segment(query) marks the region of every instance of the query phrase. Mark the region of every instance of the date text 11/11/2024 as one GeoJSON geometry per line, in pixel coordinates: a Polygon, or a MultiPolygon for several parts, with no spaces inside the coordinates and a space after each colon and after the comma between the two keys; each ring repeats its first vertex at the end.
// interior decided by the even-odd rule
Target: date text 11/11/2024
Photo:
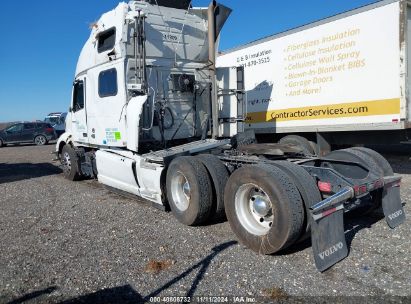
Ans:
{"type": "Polygon", "coordinates": [[[255,297],[245,296],[206,296],[184,297],[176,297],[170,296],[172,297],[150,297],[150,303],[192,303],[190,302],[199,303],[257,303],[257,299],[255,297]]]}

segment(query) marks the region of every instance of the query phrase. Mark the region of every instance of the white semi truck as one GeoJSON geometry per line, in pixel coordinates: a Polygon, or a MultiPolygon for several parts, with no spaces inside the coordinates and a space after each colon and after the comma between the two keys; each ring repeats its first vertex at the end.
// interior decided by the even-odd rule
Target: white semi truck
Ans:
{"type": "Polygon", "coordinates": [[[232,229],[242,243],[261,254],[273,254],[311,235],[315,262],[319,270],[323,271],[347,256],[348,250],[345,239],[343,217],[345,212],[363,212],[382,206],[389,226],[393,228],[402,223],[405,217],[399,194],[400,177],[395,176],[388,162],[380,155],[368,149],[352,149],[335,151],[323,158],[307,156],[300,147],[287,144],[259,144],[253,132],[243,132],[246,115],[244,80],[248,77],[241,66],[234,65],[227,68],[215,69],[216,45],[220,31],[231,10],[213,1],[208,8],[192,8],[189,1],[151,0],[121,3],[114,10],[104,14],[93,27],[91,34],[80,55],[73,85],[72,99],[66,122],[66,132],[58,139],[55,152],[63,167],[65,177],[70,180],[94,178],[114,191],[145,199],[158,208],[171,211],[180,222],[187,225],[202,224],[214,217],[227,217],[232,229]]]}
{"type": "MultiPolygon", "coordinates": [[[[379,144],[407,142],[411,137],[411,45],[411,6],[407,0],[385,0],[317,22],[256,41],[222,53],[217,60],[217,67],[240,65],[245,67],[245,89],[248,95],[246,129],[252,129],[259,134],[265,134],[264,138],[299,144],[307,152],[313,154],[317,143],[348,145],[379,144]]],[[[328,149],[328,145],[320,145],[323,151],[328,149]]]]}

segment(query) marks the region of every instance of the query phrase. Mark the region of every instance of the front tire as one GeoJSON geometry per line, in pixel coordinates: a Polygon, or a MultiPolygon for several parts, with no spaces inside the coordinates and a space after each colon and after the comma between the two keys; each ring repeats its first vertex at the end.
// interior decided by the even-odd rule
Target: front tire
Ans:
{"type": "Polygon", "coordinates": [[[79,160],[78,156],[76,152],[71,145],[67,144],[63,147],[60,157],[61,163],[63,167],[63,173],[65,178],[71,181],[75,181],[80,180],[81,176],[79,168],[79,160]]]}
{"type": "Polygon", "coordinates": [[[231,176],[226,186],[225,193],[225,208],[228,221],[233,231],[237,236],[241,243],[256,252],[262,254],[272,254],[286,248],[296,242],[304,229],[304,208],[302,200],[298,190],[290,177],[283,171],[276,167],[268,165],[255,165],[251,166],[245,166],[235,171],[231,176]]]}
{"type": "Polygon", "coordinates": [[[185,157],[178,157],[172,161],[167,171],[166,184],[168,201],[172,212],[176,219],[181,223],[190,226],[199,225],[207,221],[212,211],[212,184],[210,180],[209,175],[205,167],[198,158],[190,156],[185,157]]]}
{"type": "Polygon", "coordinates": [[[0,139],[0,147],[1,149],[4,145],[3,141],[4,140],[0,139]]]}

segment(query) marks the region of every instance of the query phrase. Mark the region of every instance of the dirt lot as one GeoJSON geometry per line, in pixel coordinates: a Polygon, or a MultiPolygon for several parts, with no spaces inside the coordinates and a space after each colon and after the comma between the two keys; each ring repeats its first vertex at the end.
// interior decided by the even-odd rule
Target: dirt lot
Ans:
{"type": "MultiPolygon", "coordinates": [[[[259,256],[237,243],[227,222],[195,228],[186,227],[178,223],[171,214],[160,211],[141,201],[124,198],[110,192],[94,181],[70,182],[64,179],[59,168],[52,163],[50,153],[54,147],[21,146],[0,148],[0,303],[115,303],[124,302],[135,303],[150,302],[150,297],[165,296],[243,296],[258,302],[287,299],[297,302],[322,302],[330,300],[351,303],[394,301],[411,303],[411,220],[395,230],[390,230],[379,214],[374,214],[365,219],[346,220],[346,225],[350,256],[323,274],[316,272],[309,242],[290,249],[282,254],[273,256],[259,256]]],[[[388,157],[396,172],[403,175],[402,196],[407,214],[411,214],[411,163],[408,155],[388,157]]],[[[170,303],[177,299],[162,298],[170,303]]]]}

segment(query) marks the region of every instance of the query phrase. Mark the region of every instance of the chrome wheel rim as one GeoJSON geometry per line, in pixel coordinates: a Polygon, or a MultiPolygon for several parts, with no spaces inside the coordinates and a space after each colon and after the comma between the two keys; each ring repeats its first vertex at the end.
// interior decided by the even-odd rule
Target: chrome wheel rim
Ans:
{"type": "Polygon", "coordinates": [[[70,172],[71,170],[71,160],[70,156],[68,152],[64,152],[62,159],[62,161],[64,168],[67,172],[70,172]]]}
{"type": "Polygon", "coordinates": [[[260,236],[266,235],[271,229],[274,219],[273,206],[271,200],[262,188],[253,184],[245,184],[238,189],[235,196],[235,209],[238,220],[241,224],[249,233],[260,236]]]}
{"type": "Polygon", "coordinates": [[[173,176],[171,180],[171,192],[173,201],[175,205],[179,211],[185,211],[189,208],[191,196],[191,188],[189,183],[187,179],[184,174],[179,171],[173,175],[173,176]]]}
{"type": "Polygon", "coordinates": [[[38,145],[44,145],[46,141],[44,137],[42,136],[38,136],[37,138],[36,136],[35,143],[38,145]]]}

